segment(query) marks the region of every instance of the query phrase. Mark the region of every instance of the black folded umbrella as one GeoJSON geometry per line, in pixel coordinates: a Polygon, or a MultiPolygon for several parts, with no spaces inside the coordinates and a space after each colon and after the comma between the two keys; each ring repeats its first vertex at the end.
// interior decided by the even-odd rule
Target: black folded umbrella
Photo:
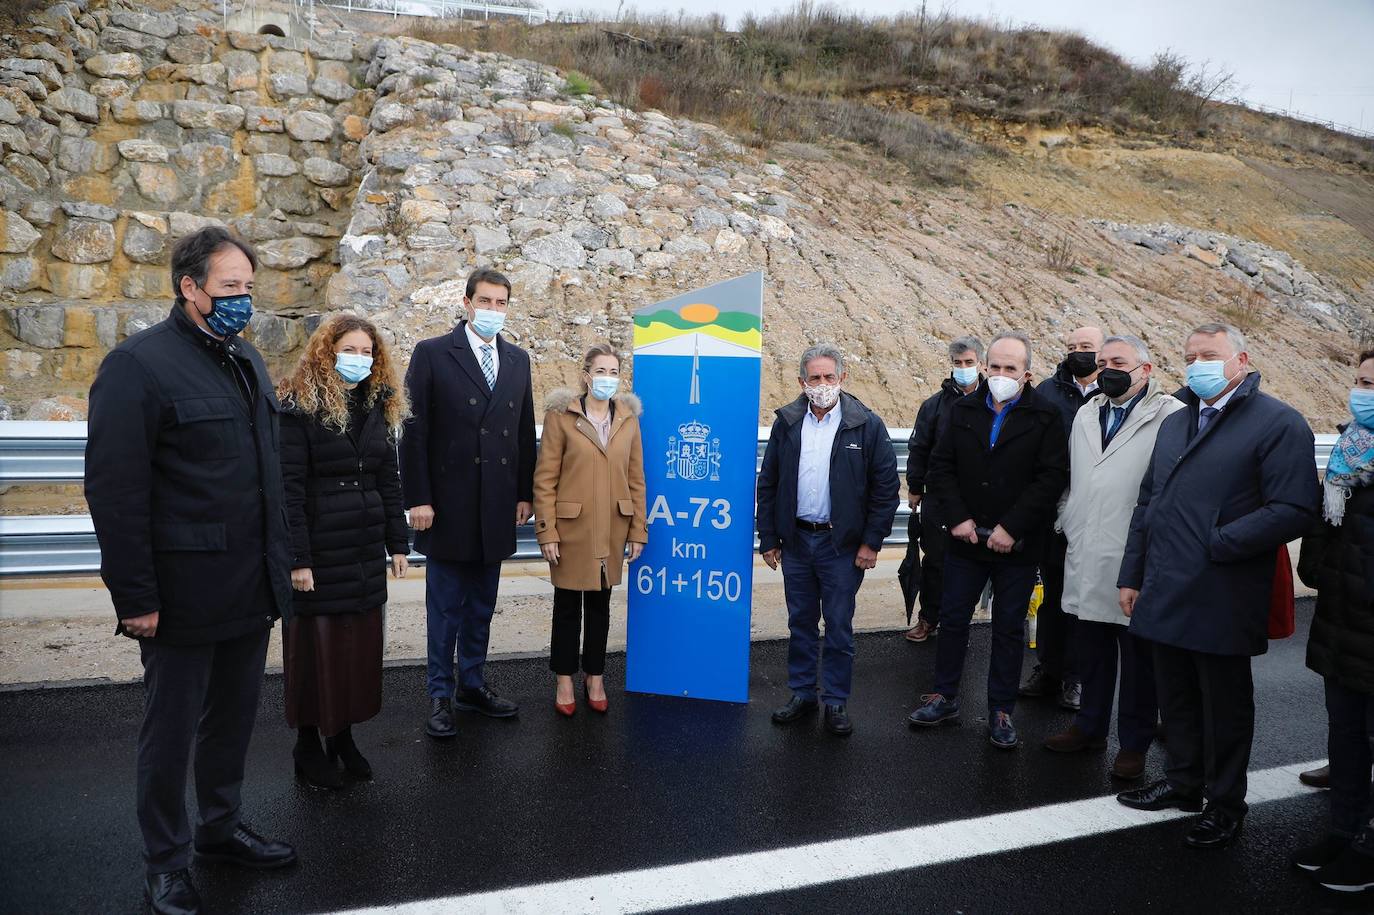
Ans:
{"type": "Polygon", "coordinates": [[[902,591],[906,614],[906,622],[910,626],[915,605],[921,586],[921,572],[919,543],[921,527],[919,508],[908,517],[908,535],[909,539],[906,553],[898,571],[899,585],[902,591]]]}

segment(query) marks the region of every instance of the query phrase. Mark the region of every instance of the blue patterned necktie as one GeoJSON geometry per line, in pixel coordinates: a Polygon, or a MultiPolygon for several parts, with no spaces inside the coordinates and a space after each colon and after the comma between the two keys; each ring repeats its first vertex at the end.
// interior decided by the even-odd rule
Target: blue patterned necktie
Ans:
{"type": "Polygon", "coordinates": [[[492,346],[488,344],[481,346],[482,355],[481,362],[483,372],[490,390],[494,390],[494,386],[496,377],[492,354],[492,346]]]}
{"type": "Polygon", "coordinates": [[[1115,406],[1111,408],[1111,415],[1109,420],[1107,433],[1106,437],[1108,442],[1112,439],[1124,420],[1125,408],[1115,406]]]}
{"type": "Polygon", "coordinates": [[[1220,410],[1216,408],[1208,406],[1201,409],[1200,414],[1199,433],[1205,430],[1211,421],[1219,414],[1220,410]]]}

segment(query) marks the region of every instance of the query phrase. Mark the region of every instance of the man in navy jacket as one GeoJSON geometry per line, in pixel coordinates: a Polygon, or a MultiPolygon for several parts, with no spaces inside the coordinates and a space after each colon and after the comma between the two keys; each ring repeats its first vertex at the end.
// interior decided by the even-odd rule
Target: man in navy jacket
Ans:
{"type": "Polygon", "coordinates": [[[840,388],[847,378],[842,351],[830,344],[815,344],[802,355],[799,376],[801,395],[777,412],[757,484],[757,522],[761,553],[771,569],[782,565],[789,618],[789,685],[793,694],[789,702],[773,714],[774,722],[788,725],[816,711],[824,701],[826,729],[843,737],[853,732],[847,712],[854,656],[853,617],[857,592],[891,529],[900,498],[894,450],[882,419],[840,388]],[[821,664],[818,623],[825,619],[825,651],[821,664]],[[818,701],[818,666],[822,682],[818,701]]]}
{"type": "Polygon", "coordinates": [[[1267,625],[1278,547],[1305,534],[1318,517],[1321,493],[1313,463],[1314,437],[1306,421],[1292,408],[1260,391],[1260,374],[1250,371],[1245,337],[1227,324],[1205,324],[1193,331],[1185,346],[1189,390],[1183,397],[1187,405],[1162,424],[1139,494],[1118,579],[1122,611],[1131,618],[1130,634],[1153,642],[1160,709],[1167,736],[1167,778],[1117,797],[1121,803],[1139,809],[1201,810],[1206,798],[1206,812],[1184,839],[1192,847],[1220,847],[1235,841],[1246,811],[1246,775],[1253,736],[1254,710],[1251,658],[1267,651],[1267,625]]]}

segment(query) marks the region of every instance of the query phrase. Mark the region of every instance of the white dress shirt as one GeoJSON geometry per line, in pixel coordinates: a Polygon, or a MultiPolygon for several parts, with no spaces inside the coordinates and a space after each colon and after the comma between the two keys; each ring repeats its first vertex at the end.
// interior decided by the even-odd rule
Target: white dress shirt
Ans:
{"type": "Polygon", "coordinates": [[[1085,399],[1089,398],[1093,392],[1097,390],[1099,386],[1096,380],[1090,383],[1086,387],[1075,379],[1074,382],[1079,389],[1082,395],[1085,399]]]}
{"type": "Polygon", "coordinates": [[[469,344],[472,348],[474,357],[480,370],[482,366],[482,347],[491,346],[491,356],[493,368],[493,389],[495,380],[499,375],[499,369],[500,361],[496,338],[488,343],[475,333],[470,321],[464,325],[469,344]]]}
{"type": "Polygon", "coordinates": [[[842,405],[838,402],[819,421],[809,405],[802,422],[801,443],[798,471],[797,518],[816,523],[828,523],[831,518],[831,506],[829,472],[833,445],[842,420],[842,405]]]}

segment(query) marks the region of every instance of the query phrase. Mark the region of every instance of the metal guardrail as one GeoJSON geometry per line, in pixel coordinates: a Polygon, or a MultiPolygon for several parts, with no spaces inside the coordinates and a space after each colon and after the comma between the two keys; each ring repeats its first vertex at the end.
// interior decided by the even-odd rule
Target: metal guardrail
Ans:
{"type": "MultiPolygon", "coordinates": [[[[0,516],[0,577],[49,574],[88,574],[99,570],[100,552],[90,517],[85,515],[50,515],[46,516],[0,516]]],[[[86,422],[0,421],[0,487],[27,484],[77,484],[83,480],[86,422]]],[[[517,549],[511,561],[532,560],[541,558],[532,524],[517,528],[517,549]]],[[[907,525],[911,513],[903,501],[885,546],[904,546],[908,541],[907,525]]],[[[896,454],[899,474],[905,475],[910,429],[898,428],[889,430],[896,454]]],[[[1318,472],[1323,472],[1337,435],[1317,435],[1315,461],[1318,472]]],[[[770,428],[759,426],[757,460],[761,463],[770,428]]],[[[412,559],[423,563],[423,557],[412,553],[412,559]]]]}
{"type": "Polygon", "coordinates": [[[548,13],[541,7],[528,7],[497,3],[487,3],[480,0],[318,0],[319,5],[350,12],[389,14],[396,18],[402,15],[418,17],[445,18],[477,13],[488,19],[492,15],[524,18],[530,24],[542,23],[548,20],[548,13]]]}

